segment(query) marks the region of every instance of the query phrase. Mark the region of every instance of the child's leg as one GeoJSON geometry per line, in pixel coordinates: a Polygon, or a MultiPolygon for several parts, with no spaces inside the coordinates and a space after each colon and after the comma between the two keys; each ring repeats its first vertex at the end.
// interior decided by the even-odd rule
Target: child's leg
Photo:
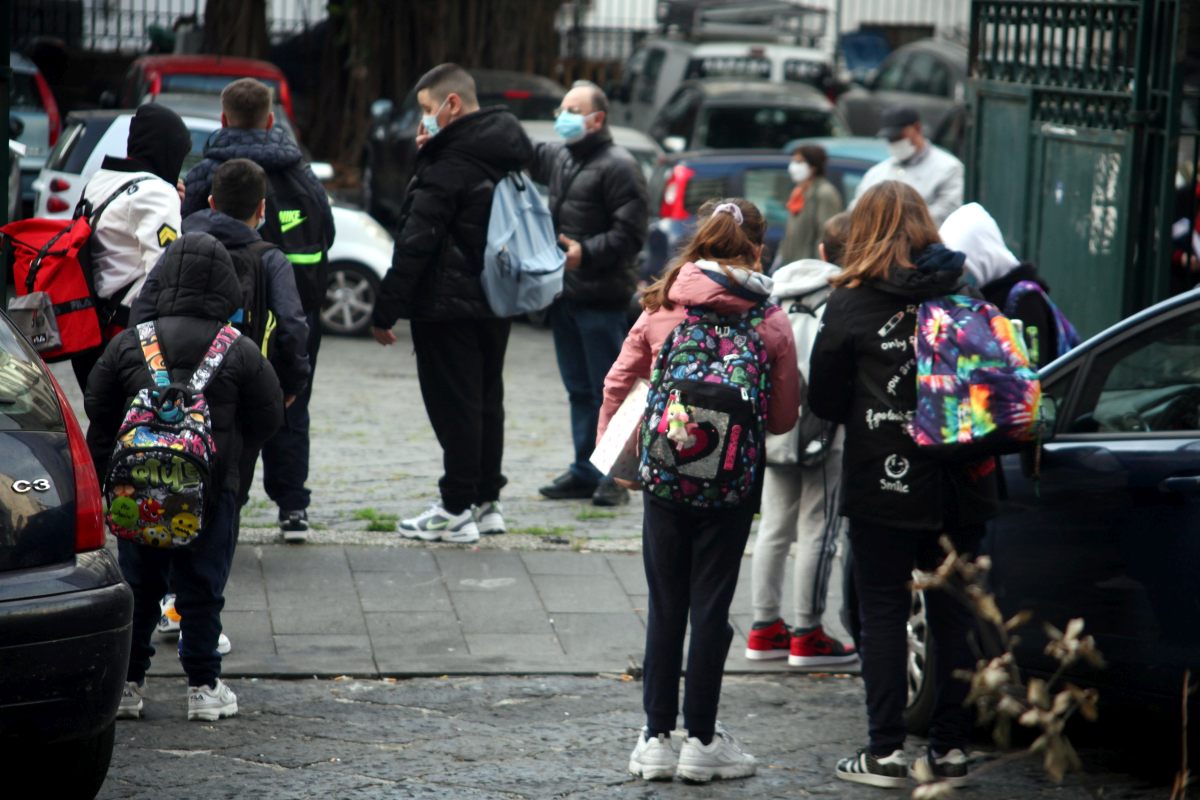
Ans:
{"type": "Polygon", "coordinates": [[[173,565],[172,580],[177,597],[176,607],[181,616],[181,631],[180,658],[190,686],[213,685],[220,674],[221,657],[217,652],[218,637],[221,631],[220,614],[224,604],[223,592],[231,567],[235,543],[234,530],[236,511],[236,498],[233,492],[223,492],[220,496],[208,525],[190,546],[178,551],[173,565]]]}
{"type": "Polygon", "coordinates": [[[684,721],[690,735],[707,742],[714,732],[725,661],[733,634],[728,617],[754,513],[753,504],[747,503],[744,508],[694,514],[687,519],[692,541],[690,594],[691,616],[691,636],[688,655],[684,703],[684,721]]]}
{"type": "Polygon", "coordinates": [[[801,501],[800,469],[768,466],[765,471],[761,515],[751,563],[752,572],[751,591],[754,622],[770,622],[780,617],[780,610],[784,570],[789,549],[796,536],[797,522],[801,501]]]}
{"type": "Polygon", "coordinates": [[[795,523],[796,546],[794,565],[793,596],[796,628],[810,628],[821,624],[825,608],[831,569],[842,521],[838,513],[838,498],[839,474],[830,472],[828,465],[801,470],[796,482],[803,488],[795,523]]]}
{"type": "Polygon", "coordinates": [[[139,683],[143,682],[155,650],[151,643],[151,638],[160,617],[159,601],[167,591],[167,574],[172,552],[149,547],[125,540],[118,540],[118,560],[122,573],[132,590],[134,603],[130,660],[126,680],[139,683]]]}
{"type": "Polygon", "coordinates": [[[643,556],[649,593],[644,671],[644,707],[651,736],[673,730],[677,718],[679,681],[682,668],[682,652],[687,622],[689,574],[692,538],[689,529],[691,519],[646,494],[644,501],[643,530],[643,556]]]}

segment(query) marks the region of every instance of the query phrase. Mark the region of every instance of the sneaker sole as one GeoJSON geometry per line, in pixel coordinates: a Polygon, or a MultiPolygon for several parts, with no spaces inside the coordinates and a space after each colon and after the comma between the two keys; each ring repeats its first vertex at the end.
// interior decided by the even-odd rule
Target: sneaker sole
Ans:
{"type": "Polygon", "coordinates": [[[672,780],[676,773],[676,769],[674,765],[658,766],[650,766],[640,764],[633,760],[629,760],[628,771],[633,775],[648,781],[660,781],[672,780]]]}
{"type": "Polygon", "coordinates": [[[871,773],[851,773],[839,771],[835,773],[840,780],[873,786],[878,788],[895,789],[904,789],[912,786],[911,778],[880,775],[871,773]]]}
{"type": "Polygon", "coordinates": [[[142,715],[142,705],[141,704],[135,709],[120,709],[119,707],[116,717],[117,719],[134,720],[140,719],[142,715]]]}
{"type": "Polygon", "coordinates": [[[480,519],[478,526],[480,535],[497,535],[507,533],[506,526],[503,521],[496,523],[486,522],[480,519]]]}
{"type": "Polygon", "coordinates": [[[844,656],[794,656],[789,654],[788,659],[789,665],[795,667],[813,667],[846,666],[860,664],[860,657],[856,654],[844,656]]]}
{"type": "Polygon", "coordinates": [[[193,710],[189,708],[188,713],[188,721],[205,721],[212,722],[224,718],[235,716],[238,712],[238,707],[236,702],[217,708],[210,708],[193,710]]]}
{"type": "Polygon", "coordinates": [[[762,650],[756,650],[747,648],[745,652],[745,658],[748,660],[774,660],[788,658],[790,651],[786,649],[762,650]]]}
{"type": "Polygon", "coordinates": [[[689,767],[680,764],[676,769],[676,773],[681,780],[691,783],[707,783],[715,779],[727,780],[750,777],[756,774],[756,765],[747,767],[734,765],[717,767],[689,767]]]}
{"type": "Polygon", "coordinates": [[[294,531],[284,530],[282,533],[283,542],[291,544],[302,544],[307,542],[308,538],[308,531],[294,531]]]}

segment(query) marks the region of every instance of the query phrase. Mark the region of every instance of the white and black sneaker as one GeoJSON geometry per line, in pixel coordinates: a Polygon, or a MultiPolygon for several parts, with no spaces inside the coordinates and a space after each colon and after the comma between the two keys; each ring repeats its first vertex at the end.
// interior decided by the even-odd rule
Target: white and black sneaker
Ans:
{"type": "Polygon", "coordinates": [[[675,775],[678,757],[671,745],[669,735],[661,734],[647,739],[648,729],[643,727],[636,745],[630,756],[628,768],[630,773],[649,781],[672,779],[675,775]]]}
{"type": "Polygon", "coordinates": [[[143,711],[143,687],[136,682],[126,681],[116,715],[118,719],[140,719],[143,711]]]}
{"type": "Polygon", "coordinates": [[[188,720],[213,721],[223,718],[235,716],[238,712],[237,696],[219,677],[213,686],[204,685],[188,687],[188,720]]]}
{"type": "Polygon", "coordinates": [[[495,535],[507,533],[502,507],[499,501],[491,501],[475,508],[475,518],[479,533],[483,535],[495,535]]]}
{"type": "Polygon", "coordinates": [[[911,769],[914,778],[918,778],[918,773],[924,771],[920,764],[925,763],[929,773],[935,781],[944,782],[955,788],[959,788],[968,784],[968,758],[961,749],[955,748],[938,757],[932,750],[928,750],[920,756],[911,769]]]}
{"type": "Polygon", "coordinates": [[[731,734],[718,722],[711,742],[706,746],[700,739],[689,735],[682,746],[676,772],[682,780],[693,782],[707,782],[715,778],[726,779],[748,777],[756,774],[757,758],[745,752],[731,734]]]}
{"type": "Polygon", "coordinates": [[[299,544],[307,542],[309,526],[306,510],[285,511],[281,510],[279,514],[279,526],[281,530],[283,539],[286,543],[299,544]]]}
{"type": "Polygon", "coordinates": [[[908,762],[902,750],[898,749],[886,757],[877,757],[870,754],[867,749],[861,749],[855,756],[841,759],[837,762],[836,769],[837,777],[843,780],[884,788],[905,788],[911,785],[908,762]]]}
{"type": "Polygon", "coordinates": [[[440,540],[453,543],[472,543],[478,541],[480,535],[473,509],[469,508],[458,514],[451,514],[439,503],[434,503],[424,512],[418,516],[400,521],[398,525],[398,533],[408,538],[418,538],[425,541],[436,541],[440,540]]]}

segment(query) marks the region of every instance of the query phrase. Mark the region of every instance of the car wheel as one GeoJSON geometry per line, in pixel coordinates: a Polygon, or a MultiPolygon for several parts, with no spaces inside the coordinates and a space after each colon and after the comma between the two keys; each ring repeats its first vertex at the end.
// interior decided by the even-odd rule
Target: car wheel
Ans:
{"type": "Polygon", "coordinates": [[[58,798],[65,800],[92,800],[98,793],[107,775],[114,746],[116,725],[115,721],[90,738],[60,742],[50,745],[42,743],[19,746],[15,748],[20,753],[14,753],[14,763],[21,763],[31,776],[35,774],[40,796],[58,798]]]}
{"type": "Polygon", "coordinates": [[[335,262],[330,265],[326,294],[321,311],[321,321],[325,331],[336,335],[353,336],[365,335],[369,329],[372,314],[380,286],[380,279],[371,269],[361,264],[345,262],[335,262]]]}

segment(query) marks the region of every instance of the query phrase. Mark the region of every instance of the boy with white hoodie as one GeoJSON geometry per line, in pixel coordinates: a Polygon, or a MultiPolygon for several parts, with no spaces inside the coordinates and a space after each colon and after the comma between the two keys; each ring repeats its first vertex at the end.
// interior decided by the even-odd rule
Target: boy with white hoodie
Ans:
{"type": "Polygon", "coordinates": [[[822,321],[825,302],[832,288],[827,281],[837,273],[849,227],[849,214],[844,212],[828,219],[818,248],[823,260],[804,259],[782,266],[773,275],[772,299],[786,312],[795,336],[798,365],[802,378],[800,422],[787,434],[768,437],[761,517],[752,558],[752,599],[754,623],[747,639],[746,658],[751,660],[788,659],[789,665],[803,669],[825,669],[856,664],[859,658],[854,646],[828,636],[822,625],[831,566],[841,528],[837,498],[841,469],[843,432],[811,416],[804,408],[812,344],[822,321]],[[793,581],[793,627],[789,627],[780,616],[785,564],[793,541],[796,545],[793,581]]]}

